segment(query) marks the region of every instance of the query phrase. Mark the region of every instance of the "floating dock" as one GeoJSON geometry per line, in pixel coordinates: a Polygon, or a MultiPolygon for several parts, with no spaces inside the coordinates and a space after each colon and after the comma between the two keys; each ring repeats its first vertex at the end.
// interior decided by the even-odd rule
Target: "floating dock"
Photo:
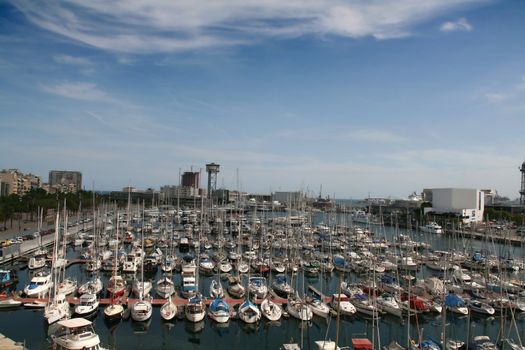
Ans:
{"type": "Polygon", "coordinates": [[[23,343],[17,342],[16,342],[0,333],[0,349],[5,350],[25,350],[27,349],[23,343]]]}

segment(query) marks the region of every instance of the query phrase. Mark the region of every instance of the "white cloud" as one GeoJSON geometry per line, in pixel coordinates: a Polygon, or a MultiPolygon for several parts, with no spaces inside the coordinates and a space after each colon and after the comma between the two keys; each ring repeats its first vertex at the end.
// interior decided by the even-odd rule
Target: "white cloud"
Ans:
{"type": "Polygon", "coordinates": [[[513,97],[513,94],[511,93],[495,92],[490,92],[492,93],[487,93],[483,96],[487,99],[486,100],[492,103],[499,103],[509,99],[513,97]]]}
{"type": "Polygon", "coordinates": [[[83,57],[74,56],[66,55],[58,55],[53,57],[56,63],[65,64],[83,66],[88,66],[93,64],[93,62],[87,58],[83,57]]]}
{"type": "Polygon", "coordinates": [[[63,82],[52,85],[42,85],[41,89],[46,92],[52,94],[73,99],[88,101],[113,102],[115,101],[105,92],[97,87],[97,85],[93,83],[81,82],[63,82]]]}
{"type": "Polygon", "coordinates": [[[346,127],[336,126],[329,126],[325,127],[296,129],[298,128],[286,129],[282,129],[277,132],[272,134],[272,136],[284,139],[293,139],[307,141],[337,141],[350,142],[354,141],[361,142],[379,143],[386,144],[398,144],[408,142],[407,138],[392,131],[379,129],[368,129],[364,128],[358,129],[350,129],[346,127]]]}
{"type": "MultiPolygon", "coordinates": [[[[170,1],[166,0],[90,1],[35,2],[28,0],[13,1],[13,5],[19,8],[31,22],[43,28],[87,45],[114,52],[129,53],[167,52],[252,43],[260,37],[292,37],[304,35],[335,35],[349,38],[372,37],[379,39],[399,38],[410,35],[414,26],[422,22],[458,9],[486,2],[482,0],[400,0],[396,1],[384,0],[371,1],[365,0],[264,0],[230,0],[198,1],[190,0],[170,1]]],[[[460,19],[460,28],[472,28],[465,19],[460,19]]]]}
{"type": "Polygon", "coordinates": [[[501,91],[492,91],[486,92],[483,96],[488,102],[493,103],[500,103],[512,100],[522,99],[525,92],[525,76],[522,76],[518,82],[513,84],[505,89],[501,89],[501,91]]]}
{"type": "Polygon", "coordinates": [[[444,32],[448,32],[463,31],[469,32],[473,30],[473,26],[468,22],[466,18],[459,18],[458,20],[445,22],[441,25],[440,30],[444,32]]]}

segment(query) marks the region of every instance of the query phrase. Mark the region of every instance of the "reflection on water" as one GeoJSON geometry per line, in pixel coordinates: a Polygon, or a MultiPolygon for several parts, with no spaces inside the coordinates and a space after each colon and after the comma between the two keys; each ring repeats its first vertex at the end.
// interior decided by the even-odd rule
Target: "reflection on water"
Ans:
{"type": "Polygon", "coordinates": [[[205,326],[205,322],[203,319],[202,321],[196,322],[192,322],[186,321],[185,324],[185,328],[188,333],[199,333],[203,331],[205,326]]]}

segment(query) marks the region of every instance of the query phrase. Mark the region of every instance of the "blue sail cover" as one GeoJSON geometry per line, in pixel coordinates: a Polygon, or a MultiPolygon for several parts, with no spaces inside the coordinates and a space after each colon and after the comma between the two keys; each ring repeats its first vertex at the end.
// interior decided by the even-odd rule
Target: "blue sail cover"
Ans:
{"type": "Polygon", "coordinates": [[[395,278],[393,276],[387,275],[383,275],[381,278],[381,282],[388,284],[391,284],[395,282],[395,278]]]}
{"type": "Polygon", "coordinates": [[[464,300],[459,296],[455,294],[451,293],[447,295],[447,296],[445,299],[445,305],[449,307],[463,307],[465,304],[464,300]]]}
{"type": "Polygon", "coordinates": [[[345,261],[344,257],[343,257],[339,255],[335,255],[334,258],[334,265],[339,266],[343,266],[345,265],[345,261]]]}
{"type": "Polygon", "coordinates": [[[224,311],[229,312],[230,308],[228,303],[226,303],[223,299],[219,298],[216,298],[210,305],[210,310],[213,312],[220,311],[224,311]]]}

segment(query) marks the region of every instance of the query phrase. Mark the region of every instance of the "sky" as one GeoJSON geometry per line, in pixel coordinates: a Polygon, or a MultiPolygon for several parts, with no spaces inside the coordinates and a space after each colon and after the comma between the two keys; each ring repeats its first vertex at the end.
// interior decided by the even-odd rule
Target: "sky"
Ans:
{"type": "Polygon", "coordinates": [[[490,188],[507,197],[517,198],[520,185],[519,167],[525,158],[525,2],[488,0],[318,0],[114,1],[40,1],[0,1],[0,168],[15,168],[47,178],[50,169],[81,171],[86,189],[117,190],[129,185],[141,189],[179,184],[179,171],[202,171],[201,187],[206,187],[205,163],[220,163],[218,186],[256,193],[300,190],[340,198],[389,197],[402,198],[426,188],[447,187],[490,188]]]}

